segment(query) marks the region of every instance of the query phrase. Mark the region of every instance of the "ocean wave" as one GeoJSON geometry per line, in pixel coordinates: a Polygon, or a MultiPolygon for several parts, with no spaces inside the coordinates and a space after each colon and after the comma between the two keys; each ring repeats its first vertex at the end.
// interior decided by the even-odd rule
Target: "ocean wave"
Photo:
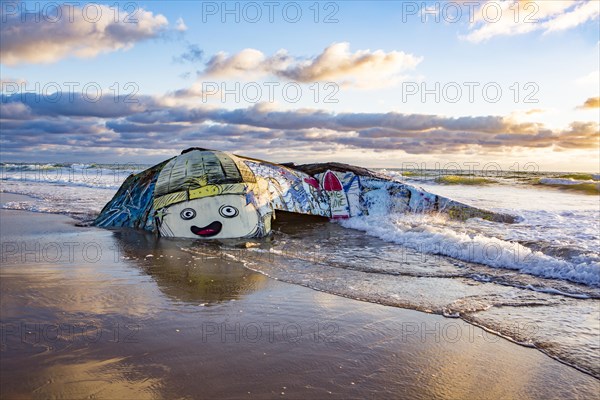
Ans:
{"type": "Polygon", "coordinates": [[[569,178],[541,178],[538,180],[538,184],[543,185],[565,189],[574,190],[590,194],[596,194],[600,193],[600,182],[592,180],[580,180],[569,178]]]}
{"type": "Polygon", "coordinates": [[[570,179],[583,181],[587,181],[591,180],[594,181],[599,181],[600,179],[600,174],[575,173],[570,173],[568,174],[564,174],[557,177],[559,178],[570,179]]]}
{"type": "Polygon", "coordinates": [[[30,185],[33,183],[72,186],[94,187],[101,188],[118,189],[122,183],[131,173],[137,171],[130,169],[115,169],[99,168],[94,164],[70,164],[66,165],[50,164],[3,164],[0,169],[0,181],[5,182],[20,182],[25,185],[30,185]]]}
{"type": "Polygon", "coordinates": [[[470,175],[445,175],[435,179],[435,182],[440,184],[463,185],[483,185],[492,183],[496,183],[496,181],[487,178],[470,175]]]}
{"type": "Polygon", "coordinates": [[[510,171],[500,171],[492,170],[488,171],[478,170],[473,171],[421,169],[410,170],[378,169],[377,171],[400,181],[404,180],[445,185],[483,185],[490,184],[527,185],[543,185],[570,186],[570,189],[598,192],[598,185],[600,185],[600,174],[588,173],[577,173],[510,171]]]}
{"type": "Polygon", "coordinates": [[[131,173],[136,173],[145,169],[149,166],[144,164],[120,163],[109,164],[93,163],[70,163],[66,162],[64,163],[0,163],[0,170],[3,172],[30,172],[52,170],[69,170],[80,171],[92,169],[98,170],[121,171],[128,171],[131,173]]]}
{"type": "Polygon", "coordinates": [[[0,163],[0,169],[4,172],[30,171],[52,170],[56,169],[63,168],[63,166],[59,164],[52,164],[48,163],[44,164],[24,164],[4,163],[0,163]]]}
{"type": "Polygon", "coordinates": [[[461,231],[452,226],[446,227],[438,223],[430,223],[428,216],[396,214],[397,215],[355,217],[339,222],[342,226],[363,231],[372,236],[417,250],[424,253],[445,255],[463,261],[476,263],[495,268],[511,269],[527,274],[545,278],[560,279],[595,287],[600,286],[600,263],[591,260],[579,262],[568,261],[547,255],[540,251],[535,251],[518,243],[487,236],[480,233],[461,231]]]}
{"type": "Polygon", "coordinates": [[[35,184],[25,181],[0,180],[0,193],[10,193],[28,196],[32,199],[26,201],[8,202],[2,204],[0,208],[37,212],[61,214],[69,215],[77,219],[93,218],[112,197],[117,189],[112,188],[84,185],[68,185],[44,182],[35,184]]]}
{"type": "Polygon", "coordinates": [[[28,177],[4,177],[0,179],[0,182],[6,183],[10,182],[21,183],[24,185],[29,185],[33,183],[48,185],[54,185],[76,187],[80,187],[117,190],[121,185],[120,181],[115,182],[111,177],[104,178],[83,178],[61,177],[42,179],[32,176],[28,177]]]}

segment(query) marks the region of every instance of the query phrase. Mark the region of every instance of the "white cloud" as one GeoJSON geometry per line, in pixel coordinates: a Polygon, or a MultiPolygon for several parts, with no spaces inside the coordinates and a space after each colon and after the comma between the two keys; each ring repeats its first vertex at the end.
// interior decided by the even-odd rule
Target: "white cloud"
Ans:
{"type": "Polygon", "coordinates": [[[423,58],[399,51],[384,52],[383,50],[361,50],[351,53],[349,43],[344,42],[331,44],[322,53],[314,57],[304,58],[290,56],[286,50],[280,50],[273,55],[268,57],[257,49],[245,49],[231,56],[221,52],[212,57],[208,62],[203,75],[226,78],[235,77],[252,77],[272,75],[283,79],[301,82],[334,81],[341,85],[360,87],[372,87],[382,85],[390,86],[398,82],[403,78],[402,73],[413,69],[421,62],[423,58]]]}
{"type": "Polygon", "coordinates": [[[213,56],[207,63],[204,72],[204,76],[219,77],[233,77],[248,76],[249,73],[254,76],[267,74],[265,62],[266,58],[264,54],[258,50],[247,48],[231,56],[224,52],[220,52],[213,56]]]}
{"type": "Polygon", "coordinates": [[[470,32],[460,38],[476,43],[482,42],[497,36],[509,36],[523,34],[538,30],[542,30],[546,34],[552,32],[571,29],[591,20],[597,19],[600,14],[600,2],[583,0],[571,1],[548,1],[516,0],[506,1],[488,0],[474,10],[475,18],[469,28],[470,32]]]}
{"type": "Polygon", "coordinates": [[[559,15],[543,24],[545,31],[545,33],[564,30],[573,28],[590,20],[593,20],[598,18],[600,14],[600,2],[596,1],[589,1],[589,2],[576,7],[571,11],[559,15]]]}
{"type": "Polygon", "coordinates": [[[180,32],[183,32],[188,30],[188,28],[183,19],[181,17],[177,19],[175,29],[180,32]]]}
{"type": "Polygon", "coordinates": [[[87,14],[79,7],[67,5],[59,5],[61,17],[52,19],[42,15],[37,22],[32,16],[22,20],[19,14],[3,15],[6,21],[1,24],[2,44],[0,51],[1,62],[6,65],[14,65],[22,63],[51,63],[70,56],[85,58],[93,57],[101,53],[131,48],[136,42],[156,37],[169,23],[163,15],[157,15],[139,8],[134,16],[128,19],[120,18],[115,21],[114,11],[104,5],[94,4],[93,7],[97,8],[97,15],[88,10],[87,14]]]}

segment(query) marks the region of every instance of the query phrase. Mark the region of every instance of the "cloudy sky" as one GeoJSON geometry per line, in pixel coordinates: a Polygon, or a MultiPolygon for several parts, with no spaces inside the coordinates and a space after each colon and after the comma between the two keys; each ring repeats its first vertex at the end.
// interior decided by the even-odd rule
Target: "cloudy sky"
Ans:
{"type": "Polygon", "coordinates": [[[599,171],[599,78],[600,72],[599,1],[474,1],[443,2],[403,1],[278,2],[147,1],[143,2],[1,2],[1,66],[0,141],[2,162],[158,162],[191,146],[219,149],[276,161],[339,161],[375,167],[399,167],[417,164],[432,168],[452,163],[467,165],[496,163],[505,169],[525,169],[535,165],[544,170],[599,171]]]}

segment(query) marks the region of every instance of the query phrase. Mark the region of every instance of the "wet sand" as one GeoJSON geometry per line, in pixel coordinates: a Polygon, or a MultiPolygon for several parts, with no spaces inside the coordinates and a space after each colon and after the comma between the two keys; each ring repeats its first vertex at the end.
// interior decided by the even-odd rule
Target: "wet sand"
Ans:
{"type": "MultiPolygon", "coordinates": [[[[18,211],[0,210],[1,265],[0,270],[0,317],[1,339],[0,366],[0,398],[301,398],[594,398],[600,391],[600,381],[559,362],[534,349],[522,347],[456,319],[353,300],[278,281],[246,269],[239,262],[221,257],[203,257],[181,251],[178,240],[158,240],[151,235],[128,231],[118,232],[75,226],[75,221],[65,216],[18,211]]],[[[2,194],[0,201],[18,200],[18,195],[2,194]]]]}

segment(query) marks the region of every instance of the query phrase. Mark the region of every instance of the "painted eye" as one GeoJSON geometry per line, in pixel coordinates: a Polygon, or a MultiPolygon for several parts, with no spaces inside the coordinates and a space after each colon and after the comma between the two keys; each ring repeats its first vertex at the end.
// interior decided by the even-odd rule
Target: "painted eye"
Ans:
{"type": "Polygon", "coordinates": [[[220,215],[226,218],[232,218],[238,215],[239,213],[238,209],[232,206],[226,205],[220,207],[219,211],[220,215]]]}
{"type": "Polygon", "coordinates": [[[196,213],[194,209],[190,208],[186,208],[181,211],[180,216],[183,220],[188,220],[193,219],[196,215],[196,213]]]}

